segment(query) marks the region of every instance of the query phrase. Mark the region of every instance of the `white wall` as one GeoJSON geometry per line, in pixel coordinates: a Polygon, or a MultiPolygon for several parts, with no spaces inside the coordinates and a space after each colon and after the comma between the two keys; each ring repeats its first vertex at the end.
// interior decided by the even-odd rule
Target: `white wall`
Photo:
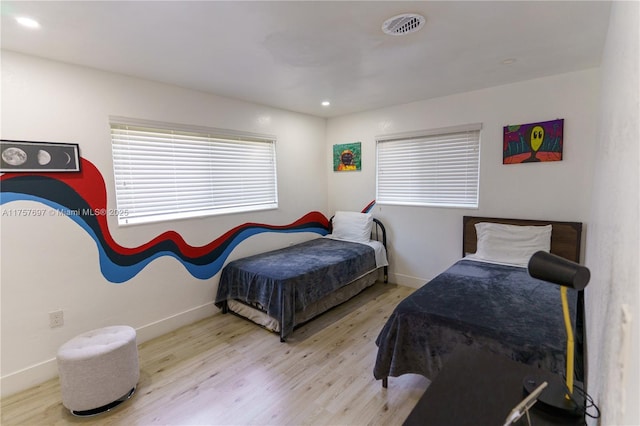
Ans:
{"type": "Polygon", "coordinates": [[[640,210],[640,81],[639,76],[640,4],[636,2],[613,2],[608,33],[602,61],[602,95],[598,141],[595,153],[598,159],[595,170],[586,262],[592,273],[591,281],[586,290],[588,385],[589,393],[594,397],[602,412],[601,425],[636,425],[640,423],[640,340],[638,323],[640,319],[640,228],[638,223],[640,210]]]}
{"type": "MultiPolygon", "coordinates": [[[[118,243],[126,247],[134,247],[146,243],[166,230],[176,230],[190,245],[199,246],[209,243],[233,227],[250,221],[280,225],[288,224],[310,211],[327,212],[326,166],[315,159],[325,156],[325,119],[298,114],[129,77],[63,64],[2,51],[2,139],[79,143],[82,156],[95,164],[105,177],[109,207],[115,208],[108,115],[121,116],[276,135],[280,209],[252,214],[240,214],[119,228],[115,217],[108,217],[111,232],[118,243]]],[[[2,353],[2,394],[6,395],[40,382],[57,374],[54,358],[58,347],[65,341],[81,332],[106,325],[127,324],[137,328],[140,342],[218,311],[212,304],[219,275],[207,280],[194,279],[177,260],[166,257],[155,260],[130,281],[120,284],[111,284],[100,273],[97,250],[93,239],[69,218],[44,216],[37,218],[1,217],[2,353]],[[49,329],[47,312],[64,309],[65,325],[61,328],[49,329]]],[[[316,234],[262,234],[250,238],[238,246],[232,258],[307,239],[316,234]]],[[[28,200],[3,204],[2,210],[24,208],[43,209],[43,205],[28,200]]]]}
{"type": "Polygon", "coordinates": [[[597,127],[599,71],[594,69],[555,76],[341,117],[328,120],[326,152],[331,152],[333,144],[362,141],[362,172],[330,172],[329,177],[329,210],[359,209],[375,198],[375,136],[482,122],[481,143],[480,202],[478,209],[456,209],[376,205],[373,213],[386,223],[389,232],[391,281],[405,285],[420,286],[452,264],[462,253],[462,215],[470,215],[584,222],[587,234],[597,127]],[[502,165],[502,132],[505,125],[551,120],[564,118],[564,152],[562,161],[511,165],[502,165]]]}
{"type": "MultiPolygon", "coordinates": [[[[632,210],[632,188],[607,196],[609,186],[638,177],[627,169],[606,180],[628,156],[627,152],[639,139],[628,137],[635,129],[618,127],[618,117],[632,117],[634,99],[626,89],[638,81],[629,81],[629,43],[623,40],[618,50],[620,33],[610,34],[607,46],[602,113],[598,113],[600,70],[587,70],[347,116],[325,120],[128,77],[43,60],[2,51],[1,138],[80,143],[82,155],[98,166],[105,178],[110,206],[115,206],[108,122],[109,114],[277,135],[280,208],[275,211],[121,228],[110,218],[110,229],[118,243],[130,247],[142,244],[168,229],[178,231],[190,245],[206,244],[234,226],[250,221],[278,224],[289,223],[312,209],[330,214],[339,209],[359,210],[375,197],[375,135],[483,122],[480,206],[478,210],[376,206],[374,213],[386,222],[390,236],[392,281],[418,287],[454,262],[461,254],[461,217],[467,215],[573,220],[585,222],[586,261],[595,275],[587,293],[588,313],[590,390],[619,422],[633,420],[616,402],[616,384],[626,385],[626,402],[638,397],[629,374],[637,374],[637,365],[622,381],[615,366],[615,344],[620,342],[620,333],[613,337],[611,349],[597,349],[606,329],[620,319],[621,294],[635,291],[635,299],[629,299],[631,315],[637,315],[637,269],[612,260],[614,254],[633,255],[633,250],[612,251],[612,241],[621,241],[633,248],[633,239],[614,226],[607,214],[632,210]],[[501,165],[503,125],[565,118],[564,161],[554,163],[501,165]],[[363,167],[361,172],[331,173],[332,144],[362,141],[363,167]],[[596,181],[592,180],[595,161],[605,156],[596,172],[596,181]],[[607,296],[613,286],[620,286],[620,292],[607,296]],[[602,128],[598,136],[598,118],[602,128]]],[[[1,217],[2,396],[26,388],[56,374],[54,355],[60,344],[83,330],[122,322],[136,327],[142,341],[217,311],[211,306],[218,278],[203,281],[194,279],[175,259],[157,259],[132,280],[118,285],[107,282],[98,269],[95,242],[65,216],[33,219],[1,217]],[[65,309],[65,327],[48,329],[48,311],[65,309]]],[[[233,258],[308,237],[307,235],[259,235],[238,246],[233,258]]],[[[631,14],[613,7],[612,27],[628,28],[631,14]]],[[[1,208],[44,207],[32,202],[15,202],[1,208]]],[[[633,223],[628,215],[622,217],[625,230],[633,223]]],[[[637,339],[632,342],[634,360],[638,358],[637,339]]]]}

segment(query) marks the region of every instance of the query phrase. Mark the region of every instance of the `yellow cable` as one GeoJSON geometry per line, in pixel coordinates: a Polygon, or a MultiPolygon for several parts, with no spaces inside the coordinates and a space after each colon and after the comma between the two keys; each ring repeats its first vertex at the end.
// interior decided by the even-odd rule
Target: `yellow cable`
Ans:
{"type": "Polygon", "coordinates": [[[573,394],[574,358],[574,339],[567,298],[567,287],[561,285],[561,296],[564,319],[566,329],[567,339],[566,382],[569,393],[565,395],[566,399],[571,399],[571,395],[573,394]]]}

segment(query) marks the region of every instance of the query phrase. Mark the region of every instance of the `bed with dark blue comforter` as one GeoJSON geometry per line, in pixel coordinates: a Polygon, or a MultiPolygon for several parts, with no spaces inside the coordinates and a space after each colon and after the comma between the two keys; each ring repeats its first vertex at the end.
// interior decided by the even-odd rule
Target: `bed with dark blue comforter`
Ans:
{"type": "MultiPolygon", "coordinates": [[[[216,306],[227,312],[231,302],[239,301],[277,321],[277,326],[282,342],[292,332],[295,326],[344,301],[376,282],[378,275],[377,251],[384,251],[385,235],[381,242],[371,241],[367,244],[328,238],[318,238],[296,245],[232,261],[223,268],[215,301],[216,306]]],[[[383,236],[385,228],[376,220],[383,236]]],[[[385,256],[385,278],[386,282],[386,253],[385,256]]]]}
{"type": "MultiPolygon", "coordinates": [[[[560,300],[560,287],[530,277],[526,268],[501,265],[463,259],[422,287],[398,305],[382,330],[376,342],[379,348],[373,375],[378,379],[410,373],[416,373],[434,379],[441,367],[444,359],[459,345],[474,346],[502,354],[517,361],[538,366],[554,372],[564,371],[566,336],[560,300]]],[[[577,293],[570,289],[569,296],[570,311],[575,318],[577,293]]]]}
{"type": "MultiPolygon", "coordinates": [[[[540,367],[555,373],[563,373],[565,369],[566,335],[560,296],[560,287],[532,278],[525,267],[509,266],[463,258],[402,301],[395,309],[376,339],[378,351],[373,373],[376,379],[382,379],[385,387],[388,377],[410,373],[421,374],[433,380],[450,354],[460,345],[470,346],[503,355],[516,361],[540,367]]],[[[579,261],[581,224],[576,222],[560,222],[464,217],[463,254],[475,253],[476,238],[474,224],[478,222],[488,222],[534,225],[553,224],[550,251],[573,261],[579,261]]],[[[569,289],[568,298],[572,321],[576,335],[576,376],[582,376],[583,293],[569,289]]]]}

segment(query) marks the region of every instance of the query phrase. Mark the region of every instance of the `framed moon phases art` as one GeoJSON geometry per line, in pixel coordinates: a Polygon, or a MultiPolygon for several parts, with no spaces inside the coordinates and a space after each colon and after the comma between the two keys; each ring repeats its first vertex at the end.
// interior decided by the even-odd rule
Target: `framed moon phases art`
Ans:
{"type": "Polygon", "coordinates": [[[504,127],[503,136],[503,164],[510,164],[534,162],[561,161],[563,156],[563,118],[549,121],[517,125],[509,125],[504,127]]]}
{"type": "Polygon", "coordinates": [[[7,140],[2,139],[0,142],[0,172],[80,172],[80,165],[79,148],[78,144],[66,143],[42,142],[7,140]]]}

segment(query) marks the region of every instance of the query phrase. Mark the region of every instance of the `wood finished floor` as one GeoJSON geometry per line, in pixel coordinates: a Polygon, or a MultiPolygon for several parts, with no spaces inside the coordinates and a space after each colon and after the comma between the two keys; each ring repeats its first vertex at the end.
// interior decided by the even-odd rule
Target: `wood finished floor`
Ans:
{"type": "Polygon", "coordinates": [[[58,378],[36,387],[1,400],[1,425],[62,425],[86,423],[93,425],[400,425],[408,415],[430,382],[422,376],[410,375],[389,379],[389,389],[383,389],[372,373],[377,349],[375,339],[394,307],[415,289],[389,284],[377,283],[358,296],[297,329],[286,343],[280,343],[278,336],[233,315],[218,314],[142,344],[139,349],[141,376],[136,393],[132,398],[110,412],[91,418],[75,418],[62,406],[58,378]]]}

